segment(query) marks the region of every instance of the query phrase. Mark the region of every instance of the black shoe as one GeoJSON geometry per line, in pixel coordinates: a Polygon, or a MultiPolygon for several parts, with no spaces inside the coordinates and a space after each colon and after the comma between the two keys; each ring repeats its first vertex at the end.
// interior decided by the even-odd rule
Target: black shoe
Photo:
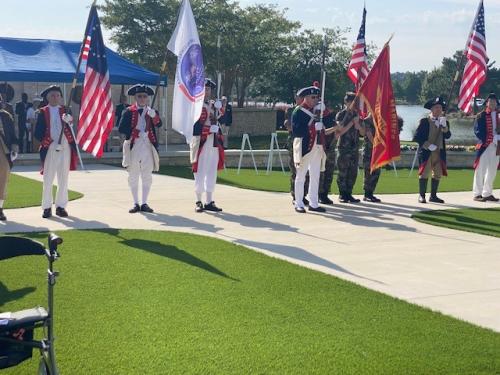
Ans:
{"type": "Polygon", "coordinates": [[[485,197],[483,198],[483,202],[489,201],[492,202],[497,202],[500,200],[492,195],[491,195],[487,197],[485,197]]]}
{"type": "Polygon", "coordinates": [[[51,208],[47,208],[49,209],[44,209],[43,211],[42,218],[49,218],[53,215],[52,214],[51,208]]]}
{"type": "Polygon", "coordinates": [[[133,208],[129,210],[129,213],[136,213],[141,211],[141,206],[140,208],[139,204],[135,204],[133,208]]]}
{"type": "Polygon", "coordinates": [[[330,199],[329,198],[326,194],[319,197],[319,203],[327,205],[333,205],[334,202],[330,199]]]}
{"type": "Polygon", "coordinates": [[[419,203],[423,203],[423,204],[427,203],[425,196],[426,195],[420,195],[418,201],[419,203]]]}
{"type": "Polygon", "coordinates": [[[68,215],[67,211],[63,208],[61,207],[57,207],[56,210],[56,215],[60,217],[67,217],[68,215]]]}
{"type": "Polygon", "coordinates": [[[305,198],[303,198],[303,203],[305,206],[309,206],[309,201],[305,198]]]}
{"type": "Polygon", "coordinates": [[[4,209],[0,208],[0,221],[6,221],[7,219],[3,212],[3,210],[4,209]]]}
{"type": "Polygon", "coordinates": [[[143,212],[149,213],[153,213],[154,211],[153,209],[148,206],[149,205],[145,203],[141,205],[140,210],[143,212]]]}
{"type": "Polygon", "coordinates": [[[484,198],[480,195],[476,196],[472,199],[475,201],[481,202],[485,202],[485,198],[484,198]]]}
{"type": "Polygon", "coordinates": [[[326,209],[323,207],[317,206],[319,207],[314,208],[314,207],[309,206],[308,210],[313,212],[317,212],[322,213],[326,212],[326,209]]]}
{"type": "Polygon", "coordinates": [[[203,205],[201,201],[197,201],[195,204],[195,212],[199,213],[203,212],[204,208],[203,209],[203,205]]]}
{"type": "Polygon", "coordinates": [[[340,195],[339,198],[339,202],[342,203],[349,203],[349,197],[346,195],[340,195]]]}
{"type": "Polygon", "coordinates": [[[439,204],[445,203],[444,200],[441,199],[436,196],[438,195],[431,195],[429,199],[429,202],[436,203],[441,203],[439,204]]]}
{"type": "Polygon", "coordinates": [[[306,213],[306,212],[305,208],[301,207],[295,207],[295,211],[298,213],[306,213]]]}
{"type": "Polygon", "coordinates": [[[380,203],[381,201],[380,199],[376,197],[372,194],[368,194],[364,196],[363,201],[375,203],[380,203]]]}
{"type": "Polygon", "coordinates": [[[204,205],[204,209],[205,211],[220,212],[222,211],[222,209],[216,206],[214,201],[213,201],[209,203],[204,205]]]}
{"type": "Polygon", "coordinates": [[[351,195],[350,194],[347,198],[349,203],[359,203],[360,201],[360,199],[355,198],[351,195]]]}

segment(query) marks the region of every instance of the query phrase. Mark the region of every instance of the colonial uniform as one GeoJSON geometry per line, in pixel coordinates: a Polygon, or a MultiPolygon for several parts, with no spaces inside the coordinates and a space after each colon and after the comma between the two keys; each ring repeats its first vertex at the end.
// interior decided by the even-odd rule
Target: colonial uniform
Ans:
{"type": "Polygon", "coordinates": [[[376,132],[372,117],[367,117],[364,121],[365,132],[363,154],[364,182],[364,201],[368,201],[377,203],[381,200],[374,196],[373,194],[377,185],[381,172],[380,168],[378,168],[371,173],[371,162],[373,146],[373,138],[376,132]]]}
{"type": "MultiPolygon", "coordinates": [[[[55,177],[57,176],[57,190],[55,202],[57,215],[63,217],[68,216],[66,209],[68,201],[68,179],[70,170],[75,170],[77,166],[78,157],[75,140],[69,124],[62,120],[67,112],[64,106],[56,105],[55,106],[47,105],[39,109],[39,111],[34,136],[40,143],[40,147],[39,151],[42,164],[41,172],[43,175],[43,193],[42,200],[43,218],[48,218],[52,216],[53,193],[52,188],[55,177]]],[[[45,90],[40,94],[45,98],[50,91],[56,91],[62,94],[60,87],[56,86],[51,86],[45,90]]],[[[68,121],[70,124],[72,120],[70,115],[68,121]]]]}
{"type": "MultiPolygon", "coordinates": [[[[293,156],[294,162],[296,166],[295,191],[295,208],[297,212],[304,213],[305,211],[303,199],[304,195],[304,184],[307,172],[309,172],[310,179],[308,192],[309,198],[309,210],[312,211],[324,212],[324,208],[319,207],[318,197],[319,181],[321,171],[324,171],[326,156],[324,147],[325,143],[325,133],[323,124],[317,121],[316,116],[311,112],[314,108],[307,108],[305,103],[303,103],[295,109],[292,116],[293,156]]],[[[302,89],[298,92],[299,96],[304,97],[311,95],[319,95],[320,90],[313,86],[302,89]]]]}
{"type": "MultiPolygon", "coordinates": [[[[224,157],[223,136],[220,128],[217,122],[215,103],[210,102],[206,97],[199,120],[194,124],[193,131],[193,136],[190,145],[190,160],[195,181],[195,191],[197,199],[195,208],[196,212],[201,212],[204,210],[218,212],[223,210],[216,206],[213,197],[217,176],[217,171],[224,168],[224,157]],[[202,193],[206,193],[206,204],[202,205],[202,193]]],[[[215,83],[207,78],[205,85],[213,89],[215,88],[215,83]]]]}
{"type": "MultiPolygon", "coordinates": [[[[158,139],[156,133],[156,128],[162,127],[162,122],[157,111],[147,106],[141,107],[136,103],[124,109],[119,125],[119,132],[125,135],[125,140],[123,146],[123,158],[122,165],[127,169],[129,176],[128,181],[134,202],[134,207],[128,211],[132,214],[140,211],[150,213],[154,211],[147,203],[152,183],[152,173],[159,170],[158,139]],[[139,180],[142,180],[142,204],[139,206],[139,180]]],[[[146,85],[139,84],[132,87],[128,90],[128,95],[133,96],[137,94],[144,93],[148,95],[154,95],[154,91],[146,85]]]]}
{"type": "MultiPolygon", "coordinates": [[[[337,139],[335,133],[325,135],[325,152],[326,154],[325,171],[320,173],[319,192],[319,203],[330,205],[334,203],[327,197],[330,192],[336,163],[336,145],[337,139]]],[[[333,128],[336,124],[334,113],[329,111],[326,107],[323,116],[323,122],[326,129],[333,128]]]]}
{"type": "MultiPolygon", "coordinates": [[[[338,144],[338,152],[339,154],[337,162],[338,172],[337,183],[339,190],[339,200],[343,203],[357,203],[361,201],[353,197],[352,194],[353,188],[357,178],[359,163],[359,139],[360,135],[359,131],[355,126],[349,124],[358,116],[356,112],[348,108],[345,108],[337,114],[336,120],[342,128],[349,126],[351,127],[345,133],[341,135],[338,144]]],[[[355,97],[355,93],[347,93],[344,99],[345,103],[351,103],[355,97]]]]}
{"type": "Polygon", "coordinates": [[[16,137],[13,118],[8,112],[2,109],[0,112],[0,220],[5,222],[6,218],[3,212],[3,205],[6,198],[6,189],[13,161],[13,156],[15,157],[18,151],[18,141],[16,137]]]}
{"type": "MultiPolygon", "coordinates": [[[[481,201],[499,201],[493,195],[493,186],[500,160],[499,146],[500,136],[500,115],[497,111],[493,111],[487,108],[478,115],[474,125],[474,132],[479,142],[476,147],[476,159],[473,166],[475,170],[473,187],[474,199],[481,201]]],[[[493,99],[498,101],[495,94],[490,94],[486,100],[493,99]]]]}
{"type": "MultiPolygon", "coordinates": [[[[443,203],[445,202],[437,197],[437,192],[441,176],[447,176],[446,155],[446,139],[450,139],[451,135],[449,124],[445,117],[434,118],[431,113],[428,117],[421,119],[413,140],[419,144],[418,154],[419,166],[419,190],[420,196],[419,201],[426,204],[425,197],[428,180],[432,172],[431,191],[431,196],[429,200],[436,203],[443,203]]],[[[444,111],[446,107],[446,103],[440,96],[427,102],[423,108],[430,109],[436,105],[441,105],[444,111]]]]}

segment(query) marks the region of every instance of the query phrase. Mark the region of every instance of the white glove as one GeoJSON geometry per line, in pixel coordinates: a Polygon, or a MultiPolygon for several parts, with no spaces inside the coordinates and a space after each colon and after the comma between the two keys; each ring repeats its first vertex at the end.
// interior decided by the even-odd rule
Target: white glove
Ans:
{"type": "Polygon", "coordinates": [[[215,101],[214,106],[217,110],[220,110],[222,107],[222,102],[220,100],[216,100],[218,101],[215,101]]]}
{"type": "Polygon", "coordinates": [[[64,122],[68,124],[72,124],[73,120],[73,118],[70,114],[66,113],[62,115],[61,118],[64,122]]]}
{"type": "Polygon", "coordinates": [[[14,151],[11,151],[10,156],[10,158],[12,162],[16,160],[18,156],[18,153],[14,151]]]}
{"type": "Polygon", "coordinates": [[[428,146],[428,149],[432,152],[436,150],[437,148],[438,147],[434,144],[432,144],[428,146]]]}
{"type": "Polygon", "coordinates": [[[210,133],[218,133],[219,129],[219,126],[217,125],[211,125],[210,128],[210,133]]]}
{"type": "Polygon", "coordinates": [[[155,118],[156,116],[156,111],[154,109],[150,108],[149,108],[147,112],[148,116],[152,118],[155,118]]]}
{"type": "Polygon", "coordinates": [[[317,122],[316,121],[315,126],[316,131],[320,131],[324,128],[324,124],[321,122],[317,122]]]}
{"type": "Polygon", "coordinates": [[[442,116],[443,117],[439,117],[439,125],[442,127],[446,127],[447,125],[446,117],[442,116]]]}

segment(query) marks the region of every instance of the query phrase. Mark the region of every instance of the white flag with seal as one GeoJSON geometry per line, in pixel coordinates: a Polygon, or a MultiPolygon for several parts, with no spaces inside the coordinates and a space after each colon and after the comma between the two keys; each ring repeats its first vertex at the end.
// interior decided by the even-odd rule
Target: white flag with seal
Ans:
{"type": "Polygon", "coordinates": [[[173,98],[172,117],[172,128],[186,137],[187,143],[190,143],[192,136],[194,123],[200,118],[204,101],[205,87],[205,77],[202,51],[195,21],[191,6],[189,0],[183,0],[180,11],[176,27],[167,47],[171,51],[178,57],[173,98]]]}

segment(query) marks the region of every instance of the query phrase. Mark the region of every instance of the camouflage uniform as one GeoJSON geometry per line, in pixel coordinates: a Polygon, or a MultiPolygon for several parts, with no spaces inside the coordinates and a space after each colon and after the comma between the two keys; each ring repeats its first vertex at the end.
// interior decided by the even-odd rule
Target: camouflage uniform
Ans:
{"type": "MultiPolygon", "coordinates": [[[[353,125],[347,132],[340,137],[338,144],[338,150],[339,154],[337,162],[338,172],[337,183],[341,200],[352,196],[352,191],[357,178],[359,161],[359,132],[353,125]]],[[[344,119],[346,115],[353,116],[345,109],[338,113],[336,119],[340,124],[344,119]]],[[[345,124],[346,127],[350,121],[347,121],[345,124]]]]}
{"type": "MultiPolygon", "coordinates": [[[[380,168],[376,169],[373,173],[370,173],[371,158],[372,154],[373,145],[369,138],[367,133],[364,138],[363,160],[364,174],[364,189],[365,197],[371,197],[373,194],[377,185],[381,172],[380,168]]],[[[374,137],[375,133],[375,129],[372,118],[364,120],[364,124],[366,132],[370,132],[374,137]]]]}
{"type": "MultiPolygon", "coordinates": [[[[326,199],[331,190],[336,160],[336,144],[337,140],[335,134],[332,134],[325,137],[326,144],[325,145],[326,158],[325,171],[321,173],[320,177],[319,188],[319,195],[320,199],[326,199]]],[[[330,128],[336,125],[334,114],[330,112],[330,114],[324,117],[323,122],[326,129],[330,128]]]]}
{"type": "MultiPolygon", "coordinates": [[[[289,155],[289,169],[291,174],[290,177],[290,192],[293,199],[295,199],[294,194],[295,184],[296,170],[293,158],[293,139],[291,131],[291,127],[292,125],[291,120],[293,111],[295,107],[288,110],[286,115],[288,123],[287,129],[289,133],[287,140],[287,147],[289,155]]],[[[307,174],[306,179],[304,185],[304,191],[308,192],[309,186],[309,174],[307,174]]]]}

